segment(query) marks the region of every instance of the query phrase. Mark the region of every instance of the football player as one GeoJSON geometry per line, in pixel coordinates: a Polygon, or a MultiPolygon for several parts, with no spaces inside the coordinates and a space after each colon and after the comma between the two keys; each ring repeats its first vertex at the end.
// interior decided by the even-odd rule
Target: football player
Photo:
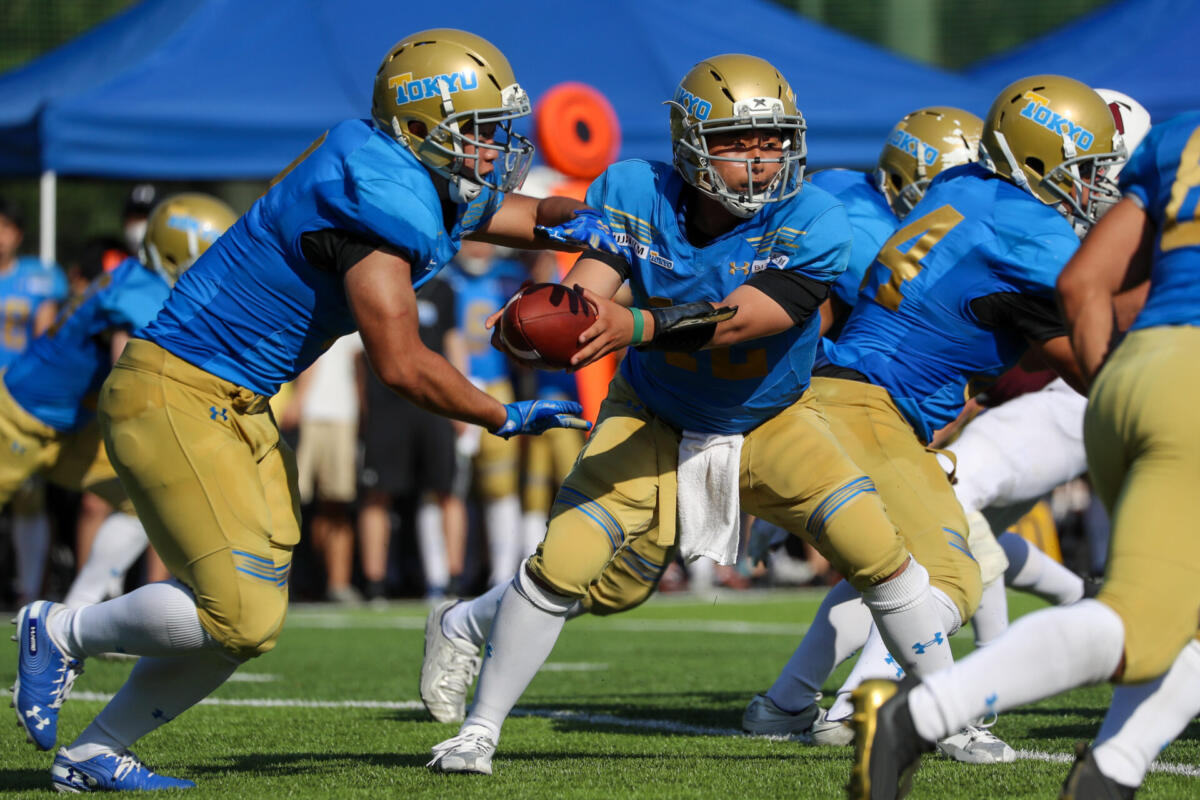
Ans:
{"type": "MultiPolygon", "coordinates": [[[[3,325],[0,337],[0,368],[4,367],[23,351],[34,337],[43,334],[53,322],[59,303],[66,299],[69,290],[66,278],[57,265],[46,266],[37,257],[17,255],[24,237],[24,218],[19,206],[0,197],[0,321],[3,325]]],[[[17,591],[20,602],[24,603],[36,597],[42,584],[51,531],[45,507],[44,485],[34,480],[12,498],[14,551],[17,557],[17,591]]]]}
{"type": "MultiPolygon", "coordinates": [[[[983,597],[972,620],[977,645],[984,645],[1004,632],[1008,623],[1005,585],[1026,590],[1057,604],[1073,603],[1096,588],[1013,532],[1003,532],[1052,489],[1087,471],[1083,439],[1083,418],[1087,400],[1058,377],[1039,390],[1016,396],[974,418],[947,449],[955,455],[955,492],[968,517],[971,547],[984,573],[983,597]]],[[[1142,105],[1125,94],[1109,89],[1095,90],[1108,104],[1127,153],[1132,153],[1150,130],[1150,114],[1142,105]]],[[[1127,331],[1145,299],[1146,283],[1119,295],[1116,304],[1119,329],[1127,331]]],[[[1108,176],[1117,179],[1124,164],[1113,165],[1108,176]]]]}
{"type": "Polygon", "coordinates": [[[115,649],[142,656],[122,690],[75,741],[56,755],[51,777],[65,791],[186,787],[193,783],[152,774],[127,750],[133,742],[198,702],[223,683],[242,662],[272,649],[285,617],[291,556],[300,532],[295,457],[281,439],[267,402],[281,384],[298,376],[333,340],[358,328],[371,366],[384,382],[422,407],[508,436],[579,423],[576,405],[533,402],[500,404],[419,342],[414,293],[455,254],[464,235],[534,248],[555,245],[619,248],[598,215],[577,201],[554,197],[538,201],[514,193],[532,158],[532,146],[511,128],[531,107],[502,52],[480,37],[453,29],[436,29],[407,36],[388,52],[375,78],[372,120],[345,120],[321,136],[274,181],[272,187],[180,278],[156,319],[131,340],[100,393],[99,416],[108,454],[154,545],[176,580],[146,586],[112,601],[75,610],[39,601],[19,613],[19,686],[14,703],[22,720],[38,708],[39,747],[52,746],[60,703],[83,658],[115,649]]]}
{"type": "MultiPolygon", "coordinates": [[[[1115,674],[1129,681],[1147,681],[1162,675],[1196,628],[1195,609],[1200,607],[1195,580],[1200,563],[1189,549],[1171,541],[1179,525],[1161,517],[1188,507],[1186,497],[1146,510],[1146,491],[1155,492],[1153,476],[1149,483],[1130,482],[1116,510],[1120,528],[1129,523],[1120,513],[1136,508],[1154,522],[1151,530],[1115,533],[1109,564],[1109,579],[1098,601],[1088,600],[1027,616],[1001,637],[910,694],[911,681],[900,692],[888,681],[868,681],[856,690],[854,719],[858,732],[858,760],[850,788],[853,798],[890,798],[907,793],[907,776],[926,747],[944,728],[981,714],[990,714],[1115,674]],[[1166,540],[1171,562],[1153,571],[1159,584],[1144,583],[1158,545],[1166,540]],[[1145,554],[1131,574],[1125,544],[1145,554]],[[1036,680],[1030,678],[1033,664],[1054,666],[1036,680]],[[1165,600],[1146,603],[1150,594],[1165,600]]],[[[982,142],[999,175],[1049,204],[1070,190],[1076,203],[1070,204],[1082,223],[1097,215],[1097,199],[1110,203],[1116,196],[1111,185],[1112,156],[1107,135],[1087,103],[1063,90],[1062,79],[1043,76],[1009,86],[992,105],[982,142]],[[1042,173],[1030,165],[1057,152],[1065,166],[1042,173]]],[[[1086,387],[1100,367],[1094,334],[1103,329],[1105,354],[1112,336],[1112,294],[1137,282],[1125,282],[1130,256],[1148,241],[1147,214],[1127,198],[1105,218],[1057,281],[1072,330],[1070,337],[1086,387]],[[1124,258],[1118,278],[1095,268],[1123,250],[1124,258]],[[1087,299],[1090,318],[1081,319],[1080,300],[1087,299]],[[1104,314],[1103,325],[1093,315],[1104,314]]],[[[1105,393],[1107,370],[1093,390],[1084,429],[1090,464],[1100,495],[1112,504],[1125,474],[1139,475],[1138,464],[1168,462],[1168,453],[1154,454],[1152,438],[1129,439],[1120,457],[1121,421],[1137,428],[1139,398],[1105,393]],[[1096,457],[1100,446],[1110,459],[1096,457]]],[[[1179,150],[1168,164],[1153,131],[1121,178],[1154,216],[1161,208],[1158,168],[1170,169],[1172,179],[1179,150]]],[[[1146,305],[1133,328],[1165,324],[1146,305]]],[[[1062,796],[1127,796],[1094,786],[1062,796]]],[[[1144,343],[1165,329],[1149,329],[1128,341],[1144,343]]],[[[1177,476],[1191,467],[1186,458],[1170,467],[1177,476]]],[[[1189,366],[1171,377],[1173,381],[1188,380],[1189,366]]],[[[1142,354],[1136,345],[1120,349],[1122,354],[1142,354]]],[[[1179,296],[1159,293],[1169,307],[1179,296]]],[[[1180,147],[1189,130],[1166,146],[1180,147]]],[[[1190,176],[1180,172],[1185,193],[1190,176]]],[[[1006,189],[1013,202],[1023,195],[1006,189]]],[[[1182,251],[1184,263],[1195,254],[1182,251]]],[[[1151,503],[1165,503],[1157,493],[1151,503]]],[[[1192,316],[1175,323],[1189,325],[1192,316]]]]}
{"type": "MultiPolygon", "coordinates": [[[[941,171],[977,160],[983,121],[965,110],[947,107],[931,107],[912,112],[900,120],[886,139],[875,172],[871,175],[843,170],[831,170],[815,174],[813,182],[832,189],[848,206],[855,237],[850,269],[858,271],[852,283],[840,278],[833,288],[834,298],[845,298],[845,303],[856,305],[859,288],[879,250],[922,197],[931,182],[941,171]]],[[[854,589],[843,583],[828,594],[803,641],[770,689],[750,700],[743,716],[743,729],[755,734],[794,735],[807,744],[850,744],[854,735],[847,723],[850,712],[848,693],[826,713],[817,704],[819,689],[833,668],[865,645],[871,619],[854,589]]],[[[981,733],[951,751],[955,757],[973,760],[993,760],[997,750],[1004,751],[991,736],[981,733]]],[[[877,670],[877,662],[890,657],[875,640],[859,663],[877,670]]],[[[845,305],[834,314],[840,322],[830,332],[835,339],[850,309],[845,305]]],[[[764,526],[757,520],[753,535],[764,536],[764,526]]],[[[893,659],[889,669],[899,668],[893,659]]]]}
{"type": "Polygon", "coordinates": [[[587,192],[626,248],[625,257],[585,252],[567,277],[597,309],[598,321],[582,335],[572,363],[579,367],[613,350],[632,345],[611,385],[595,429],[557,496],[546,537],[503,594],[492,626],[473,706],[456,736],[435,746],[430,766],[444,772],[488,773],[503,721],[550,652],[572,607],[581,599],[595,614],[625,608],[650,594],[677,547],[685,559],[710,553],[729,564],[736,555],[739,507],[803,535],[863,592],[866,604],[891,641],[929,641],[942,628],[926,571],[915,562],[887,517],[875,489],[831,435],[807,385],[820,323],[818,309],[849,256],[851,231],[844,209],[829,193],[801,181],[806,156],[805,125],[788,82],[767,62],[747,55],[722,55],[699,63],[683,77],[670,104],[674,165],[636,160],[617,163],[595,181],[587,192]],[[631,309],[609,300],[627,278],[636,304],[631,309]]]}
{"type": "Polygon", "coordinates": [[[69,605],[100,601],[114,574],[122,575],[145,548],[146,537],[105,454],[95,416],[96,399],[101,386],[132,333],[154,319],[175,280],[237,217],[225,203],[206,194],[180,194],[161,203],[151,215],[141,261],[128,257],[116,269],[97,276],[87,290],[64,307],[46,333],[34,339],[27,350],[10,363],[0,382],[0,505],[5,504],[31,475],[41,474],[54,483],[73,489],[91,491],[119,510],[109,516],[101,526],[91,556],[69,591],[69,605]]]}
{"type": "MultiPolygon", "coordinates": [[[[947,671],[899,685],[882,681],[865,682],[854,696],[860,743],[850,790],[853,798],[903,797],[919,757],[941,730],[975,714],[1002,711],[1076,687],[1112,679],[1119,684],[1096,751],[1080,753],[1060,797],[1131,797],[1162,743],[1174,737],[1200,708],[1200,649],[1195,641],[1200,595],[1200,552],[1187,531],[1197,512],[1190,485],[1197,466],[1192,448],[1178,444],[1192,439],[1189,385],[1196,376],[1197,330],[1195,274],[1200,265],[1193,209],[1181,203],[1196,185],[1194,165],[1200,149],[1200,114],[1192,113],[1152,130],[1120,175],[1125,197],[1093,230],[1057,281],[1077,360],[1091,391],[1083,428],[1090,472],[1097,492],[1113,514],[1114,528],[1105,582],[1098,597],[1034,613],[1017,621],[1005,634],[947,671]],[[1129,335],[1111,355],[1115,295],[1150,276],[1149,296],[1129,335]],[[1111,737],[1132,726],[1143,735],[1120,735],[1124,747],[1109,747],[1111,737]],[[1155,713],[1134,713],[1147,703],[1155,713]]],[[[1075,115],[1069,125],[1058,125],[1066,149],[1085,120],[1075,115]]]]}

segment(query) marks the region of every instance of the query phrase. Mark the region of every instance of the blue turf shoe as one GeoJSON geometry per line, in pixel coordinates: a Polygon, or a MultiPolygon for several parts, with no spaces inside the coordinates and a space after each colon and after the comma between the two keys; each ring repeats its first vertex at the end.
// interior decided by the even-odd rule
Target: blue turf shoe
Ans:
{"type": "Polygon", "coordinates": [[[52,766],[51,775],[53,787],[59,792],[74,793],[97,791],[145,791],[169,789],[187,789],[196,787],[195,782],[159,775],[151,771],[130,751],[119,753],[104,753],[85,760],[75,761],[69,758],[65,748],[60,748],[52,766]]]}
{"type": "Polygon", "coordinates": [[[59,709],[69,693],[78,675],[82,673],[82,662],[67,656],[50,638],[46,623],[55,606],[62,606],[46,601],[37,601],[22,608],[15,622],[18,627],[17,639],[19,648],[17,678],[13,688],[13,704],[20,724],[26,732],[28,740],[41,750],[50,750],[55,744],[59,709]]]}

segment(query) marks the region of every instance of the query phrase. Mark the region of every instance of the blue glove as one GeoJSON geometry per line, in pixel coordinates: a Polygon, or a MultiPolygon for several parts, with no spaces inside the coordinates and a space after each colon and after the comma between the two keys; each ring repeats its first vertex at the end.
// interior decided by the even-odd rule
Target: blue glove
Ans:
{"type": "Polygon", "coordinates": [[[570,246],[606,252],[627,258],[626,250],[616,240],[612,231],[598,212],[590,208],[581,208],[574,211],[571,219],[557,226],[536,226],[535,230],[550,239],[570,246]]]}
{"type": "Polygon", "coordinates": [[[591,423],[576,416],[582,412],[582,406],[575,402],[546,400],[530,400],[506,404],[507,421],[492,433],[506,439],[519,434],[539,434],[548,429],[561,427],[587,430],[591,428],[591,423]]]}

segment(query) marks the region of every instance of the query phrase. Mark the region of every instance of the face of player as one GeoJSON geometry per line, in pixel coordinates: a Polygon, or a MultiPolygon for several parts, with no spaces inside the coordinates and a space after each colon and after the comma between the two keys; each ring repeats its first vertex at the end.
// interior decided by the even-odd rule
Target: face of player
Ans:
{"type": "MultiPolygon", "coordinates": [[[[478,161],[478,175],[482,177],[491,173],[494,169],[494,162],[501,151],[486,147],[481,150],[476,145],[469,142],[463,143],[463,171],[469,175],[476,170],[476,162],[478,161]]],[[[486,145],[491,145],[495,143],[496,123],[488,123],[479,126],[477,131],[473,125],[464,125],[462,131],[469,140],[474,140],[486,145]]]]}
{"type": "Polygon", "coordinates": [[[16,255],[23,238],[20,228],[12,220],[0,214],[0,268],[5,268],[12,262],[16,255]]]}
{"type": "Polygon", "coordinates": [[[763,129],[709,134],[707,138],[708,153],[715,157],[711,162],[711,168],[716,171],[727,187],[735,192],[745,192],[749,190],[755,193],[764,191],[781,169],[784,146],[783,138],[779,131],[763,129]]]}

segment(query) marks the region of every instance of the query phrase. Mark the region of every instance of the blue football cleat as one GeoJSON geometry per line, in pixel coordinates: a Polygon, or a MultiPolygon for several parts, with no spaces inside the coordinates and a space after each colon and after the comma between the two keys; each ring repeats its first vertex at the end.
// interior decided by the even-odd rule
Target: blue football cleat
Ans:
{"type": "Polygon", "coordinates": [[[191,781],[159,775],[148,769],[132,752],[104,753],[85,760],[75,761],[69,758],[65,748],[61,748],[54,761],[51,772],[52,783],[56,791],[70,793],[98,791],[144,791],[194,788],[196,784],[191,781]]]}
{"type": "Polygon", "coordinates": [[[81,661],[69,657],[51,640],[46,623],[56,604],[46,601],[37,601],[22,608],[17,618],[19,655],[17,677],[13,690],[13,704],[20,724],[26,732],[28,740],[41,750],[50,750],[55,744],[59,709],[69,693],[77,676],[83,672],[81,661]]]}

